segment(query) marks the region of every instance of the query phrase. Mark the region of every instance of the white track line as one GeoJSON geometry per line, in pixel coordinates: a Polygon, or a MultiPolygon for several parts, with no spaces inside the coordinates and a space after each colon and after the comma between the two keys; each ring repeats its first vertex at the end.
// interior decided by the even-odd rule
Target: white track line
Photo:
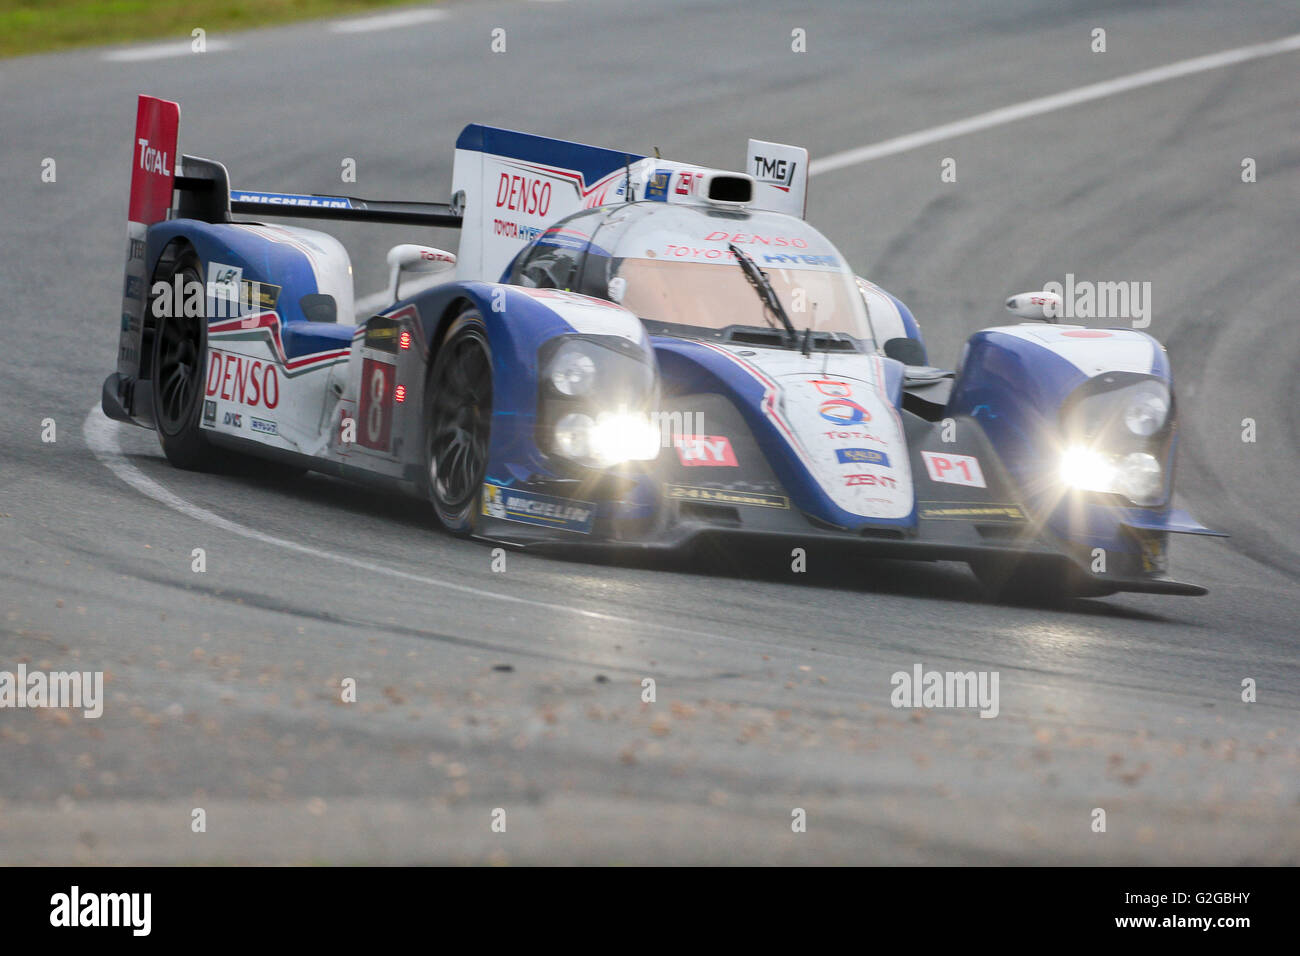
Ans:
{"type": "Polygon", "coordinates": [[[984,130],[1082,103],[1093,101],[1169,80],[1225,67],[1235,64],[1300,50],[1300,33],[1272,41],[1235,48],[1185,60],[1007,106],[964,119],[812,160],[809,166],[810,177],[904,152],[955,137],[984,130]]]}
{"type": "Polygon", "coordinates": [[[356,558],[271,535],[235,522],[185,500],[141,472],[124,455],[118,441],[118,432],[123,426],[107,418],[97,404],[91,408],[82,428],[88,446],[97,459],[122,480],[146,496],[186,516],[230,533],[276,547],[331,561],[362,570],[492,600],[560,611],[603,622],[663,629],[681,633],[680,629],[658,624],[519,597],[402,571],[356,558]]]}
{"type": "Polygon", "coordinates": [[[191,55],[203,55],[207,53],[227,51],[232,48],[230,43],[215,39],[206,41],[204,53],[193,51],[192,42],[188,40],[179,42],[109,51],[102,54],[101,59],[110,62],[137,62],[191,55]]]}
{"type": "Polygon", "coordinates": [[[329,25],[330,31],[338,33],[360,33],[399,28],[443,19],[446,15],[445,11],[428,9],[417,9],[361,18],[336,21],[329,25]]]}

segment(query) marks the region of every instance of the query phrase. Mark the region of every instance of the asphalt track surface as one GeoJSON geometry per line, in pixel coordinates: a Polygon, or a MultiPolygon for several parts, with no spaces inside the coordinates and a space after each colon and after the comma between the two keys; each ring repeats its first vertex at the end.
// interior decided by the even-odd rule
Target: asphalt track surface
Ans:
{"type": "MultiPolygon", "coordinates": [[[[1300,559],[1296,196],[1300,196],[1300,52],[1258,57],[827,172],[812,180],[809,216],[864,273],[911,304],[937,362],[952,364],[967,334],[1000,320],[1003,297],[1065,276],[1153,283],[1153,332],[1170,351],[1181,403],[1180,503],[1233,538],[1174,541],[1174,575],[1210,586],[1207,598],[1121,595],[1049,610],[984,603],[964,565],[847,560],[811,550],[807,574],[791,574],[788,554],[615,568],[511,553],[505,573],[492,572],[490,547],[444,536],[420,506],[315,475],[289,484],[177,472],[165,464],[152,434],[88,415],[114,362],[135,94],[147,91],[182,103],[181,149],[226,161],[237,186],[337,192],[342,158],[357,160],[356,195],[445,199],[456,132],[471,120],[734,168],[749,136],[807,145],[817,158],[1163,64],[1300,33],[1294,4],[774,3],[576,1],[565,3],[451,3],[441,19],[399,29],[338,33],[319,23],[225,37],[230,47],[209,54],[112,63],[94,49],[0,63],[3,320],[0,345],[0,668],[105,670],[106,710],[98,721],[55,710],[0,711],[0,862],[457,862],[1294,863],[1300,860],[1300,661],[1296,646],[1300,559]],[[916,665],[1000,673],[1000,715],[890,707],[890,674],[916,665]],[[57,183],[41,183],[42,158],[57,159],[57,183]],[[1092,28],[1107,29],[1107,53],[1090,51],[1092,28]],[[791,53],[791,29],[807,30],[807,53],[791,53]],[[944,157],[957,160],[957,183],[939,181],[944,157]],[[340,702],[345,677],[358,681],[358,703],[340,702]],[[1258,182],[1241,182],[1242,158],[1257,160],[1258,182]],[[507,52],[489,52],[494,27],[506,29],[507,52]],[[1258,681],[1258,701],[1241,702],[1242,679],[1258,681]],[[1093,807],[1107,810],[1107,833],[1092,832],[1093,807]],[[807,811],[807,833],[791,832],[793,808],[807,811]],[[206,549],[207,573],[191,571],[192,549],[206,549]],[[194,807],[206,810],[207,832],[190,831],[194,807]],[[44,418],[57,421],[57,442],[40,441],[44,418]],[[642,679],[656,680],[657,702],[642,703],[642,679]],[[491,832],[493,809],[506,810],[506,833],[491,832]]],[[[344,230],[362,293],[381,287],[388,244],[449,238],[361,225],[344,230]]]]}

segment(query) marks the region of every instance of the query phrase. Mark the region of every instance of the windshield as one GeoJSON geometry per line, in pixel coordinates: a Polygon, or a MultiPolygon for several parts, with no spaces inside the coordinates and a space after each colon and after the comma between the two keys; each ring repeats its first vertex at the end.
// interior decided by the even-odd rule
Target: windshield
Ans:
{"type": "Polygon", "coordinates": [[[853,276],[830,242],[802,221],[775,214],[752,213],[741,220],[702,215],[699,208],[660,206],[643,214],[620,235],[607,266],[608,294],[644,320],[716,330],[735,325],[769,327],[775,324],[728,246],[732,244],[749,255],[766,274],[783,307],[798,330],[845,334],[863,340],[870,338],[866,309],[853,276]]]}

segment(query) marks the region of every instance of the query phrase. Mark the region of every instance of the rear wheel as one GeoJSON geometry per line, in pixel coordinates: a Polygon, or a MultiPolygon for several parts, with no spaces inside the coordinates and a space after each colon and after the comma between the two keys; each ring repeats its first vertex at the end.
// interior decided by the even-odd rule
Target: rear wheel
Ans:
{"type": "Polygon", "coordinates": [[[471,533],[480,504],[482,487],[487,471],[493,390],[491,357],[484,324],[478,312],[471,310],[461,313],[448,328],[434,362],[425,394],[425,427],[424,458],[426,490],[438,518],[445,527],[457,534],[471,533]]]}
{"type": "MultiPolygon", "coordinates": [[[[153,410],[156,430],[165,455],[172,465],[187,470],[214,470],[221,456],[208,442],[200,427],[204,375],[206,368],[206,318],[202,316],[185,316],[181,298],[170,311],[177,314],[159,317],[154,337],[152,372],[153,410]]],[[[156,276],[175,291],[178,275],[185,290],[192,288],[191,283],[202,285],[201,262],[191,250],[181,254],[167,274],[156,276]]]]}

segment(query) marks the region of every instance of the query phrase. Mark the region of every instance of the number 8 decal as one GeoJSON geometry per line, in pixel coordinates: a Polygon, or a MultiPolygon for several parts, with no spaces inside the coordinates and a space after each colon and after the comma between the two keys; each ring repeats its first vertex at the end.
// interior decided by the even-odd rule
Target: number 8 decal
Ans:
{"type": "Polygon", "coordinates": [[[367,436],[372,446],[378,441],[381,436],[384,419],[383,401],[385,390],[385,379],[382,366],[377,365],[372,372],[370,380],[370,406],[367,416],[367,436]]]}
{"type": "Polygon", "coordinates": [[[362,388],[360,414],[363,432],[358,443],[365,447],[380,451],[389,451],[391,427],[391,416],[388,412],[392,401],[395,370],[391,365],[371,359],[364,359],[362,373],[362,388]]]}

